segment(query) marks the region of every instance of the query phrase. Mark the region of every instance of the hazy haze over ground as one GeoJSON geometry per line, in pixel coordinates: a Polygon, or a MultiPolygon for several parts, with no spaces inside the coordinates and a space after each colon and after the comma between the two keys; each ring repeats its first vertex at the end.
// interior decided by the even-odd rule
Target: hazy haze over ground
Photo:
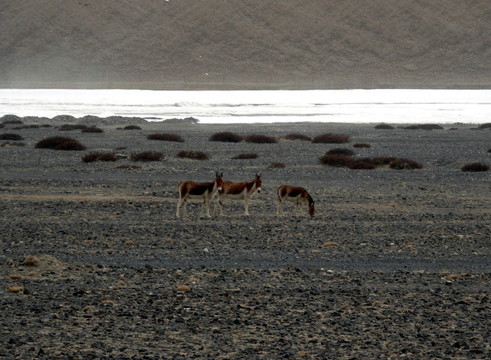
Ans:
{"type": "Polygon", "coordinates": [[[0,4],[0,87],[12,87],[198,89],[227,88],[423,88],[491,88],[491,2],[487,0],[415,0],[345,1],[297,0],[206,0],[138,0],[2,0],[0,4]]]}

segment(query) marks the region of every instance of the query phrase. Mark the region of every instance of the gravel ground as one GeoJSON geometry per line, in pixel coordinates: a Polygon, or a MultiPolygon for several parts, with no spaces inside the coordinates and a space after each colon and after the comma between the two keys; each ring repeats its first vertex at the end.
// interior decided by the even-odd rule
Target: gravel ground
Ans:
{"type": "Polygon", "coordinates": [[[489,172],[461,172],[461,166],[474,162],[490,163],[490,132],[470,125],[445,125],[443,130],[377,130],[374,125],[332,124],[220,125],[149,123],[136,119],[94,119],[104,133],[60,132],[61,119],[27,118],[23,124],[52,124],[48,127],[15,129],[19,125],[6,125],[0,132],[21,134],[23,146],[0,146],[0,313],[0,357],[22,359],[32,358],[185,359],[191,358],[232,359],[313,358],[318,359],[413,358],[483,359],[491,357],[490,309],[491,191],[489,172]],[[198,218],[200,203],[188,203],[189,218],[176,219],[177,185],[182,180],[211,181],[218,170],[227,180],[248,181],[261,171],[264,191],[254,196],[246,218],[242,202],[224,202],[224,217],[198,218]],[[321,166],[318,160],[327,150],[340,147],[354,150],[357,157],[395,156],[415,160],[424,166],[418,170],[355,170],[321,166]],[[280,184],[304,185],[316,202],[316,216],[311,218],[287,205],[283,217],[276,216],[276,189],[280,184]],[[280,139],[274,144],[209,142],[210,135],[220,131],[232,131],[241,135],[262,134],[280,139]],[[49,136],[72,136],[87,147],[86,151],[59,151],[34,148],[36,143],[49,136]],[[348,144],[315,144],[308,141],[289,141],[282,139],[293,132],[313,137],[327,132],[351,136],[348,144]],[[92,152],[114,152],[122,157],[116,162],[83,163],[81,157],[92,152]],[[127,156],[144,151],[161,151],[165,156],[162,162],[134,163],[127,156]],[[211,159],[202,161],[175,158],[179,150],[203,150],[211,159]],[[146,135],[163,132],[182,135],[184,142],[149,141],[146,135]],[[235,154],[258,153],[256,160],[231,160],[235,154]],[[121,130],[127,124],[139,125],[141,130],[121,130]],[[270,168],[273,162],[283,162],[285,168],[270,168]],[[354,143],[370,144],[369,148],[353,148],[354,143]],[[116,168],[122,165],[135,165],[139,168],[116,168]]]}

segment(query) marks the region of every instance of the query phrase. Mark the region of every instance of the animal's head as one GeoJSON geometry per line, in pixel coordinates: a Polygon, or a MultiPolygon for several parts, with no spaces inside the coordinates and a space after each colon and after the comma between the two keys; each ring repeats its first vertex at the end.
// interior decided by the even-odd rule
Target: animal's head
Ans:
{"type": "Polygon", "coordinates": [[[308,211],[309,214],[312,218],[315,214],[315,208],[314,201],[310,201],[312,202],[309,202],[308,211]]]}
{"type": "Polygon", "coordinates": [[[261,173],[257,173],[255,177],[255,182],[256,190],[259,194],[260,193],[262,189],[261,185],[262,187],[261,173]]]}
{"type": "Polygon", "coordinates": [[[218,192],[220,195],[223,191],[223,173],[220,173],[216,172],[215,184],[218,192]]]}

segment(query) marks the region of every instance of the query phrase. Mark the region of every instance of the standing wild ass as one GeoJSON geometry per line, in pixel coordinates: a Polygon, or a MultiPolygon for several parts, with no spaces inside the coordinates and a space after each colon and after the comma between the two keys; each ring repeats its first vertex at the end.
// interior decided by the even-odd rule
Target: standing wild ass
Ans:
{"type": "Polygon", "coordinates": [[[287,201],[296,202],[296,207],[298,212],[303,203],[308,204],[308,212],[311,217],[314,216],[315,210],[314,202],[312,198],[309,194],[304,188],[299,186],[281,185],[277,191],[279,203],[278,202],[277,214],[281,215],[283,211],[282,207],[283,201],[287,201]]]}
{"type": "Polygon", "coordinates": [[[177,206],[176,216],[180,217],[180,208],[184,205],[183,211],[185,216],[187,216],[186,204],[187,198],[204,200],[200,213],[200,217],[203,216],[203,211],[206,206],[206,213],[207,217],[210,217],[210,201],[217,191],[219,194],[222,190],[223,178],[223,173],[219,174],[217,171],[214,182],[202,182],[184,181],[179,184],[179,200],[177,206]]]}
{"type": "Polygon", "coordinates": [[[223,208],[222,199],[226,198],[234,200],[244,200],[245,206],[245,215],[249,215],[248,209],[251,196],[253,195],[255,191],[260,192],[262,183],[261,174],[256,174],[254,179],[248,182],[232,182],[224,180],[222,186],[222,191],[218,193],[218,204],[215,206],[214,213],[215,216],[217,212],[217,205],[220,209],[220,215],[223,215],[223,208]]]}

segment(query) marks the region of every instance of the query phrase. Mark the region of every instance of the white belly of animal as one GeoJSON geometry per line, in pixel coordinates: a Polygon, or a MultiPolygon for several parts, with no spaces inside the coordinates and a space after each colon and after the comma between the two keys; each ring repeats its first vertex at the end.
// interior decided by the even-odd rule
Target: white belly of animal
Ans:
{"type": "Polygon", "coordinates": [[[226,197],[233,200],[240,200],[244,199],[245,195],[245,192],[240,192],[242,193],[234,194],[226,194],[226,197]]]}

